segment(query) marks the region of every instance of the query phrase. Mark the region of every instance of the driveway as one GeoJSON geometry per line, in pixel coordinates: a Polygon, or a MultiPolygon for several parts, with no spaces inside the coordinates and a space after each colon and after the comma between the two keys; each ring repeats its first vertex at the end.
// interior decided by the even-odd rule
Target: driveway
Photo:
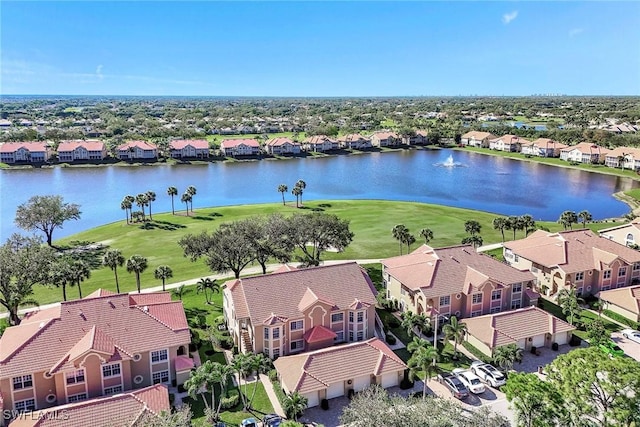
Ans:
{"type": "Polygon", "coordinates": [[[629,339],[624,338],[620,332],[615,332],[611,334],[611,339],[624,351],[626,355],[631,357],[640,362],[640,343],[635,342],[629,339]]]}
{"type": "MultiPolygon", "coordinates": [[[[555,351],[550,348],[544,347],[538,348],[540,355],[535,355],[528,351],[523,351],[523,361],[520,363],[515,363],[513,367],[514,370],[519,372],[536,373],[539,367],[543,367],[552,362],[557,357],[579,347],[572,347],[567,344],[559,346],[558,351],[555,351]]],[[[582,341],[582,346],[586,347],[589,345],[582,341]]]]}

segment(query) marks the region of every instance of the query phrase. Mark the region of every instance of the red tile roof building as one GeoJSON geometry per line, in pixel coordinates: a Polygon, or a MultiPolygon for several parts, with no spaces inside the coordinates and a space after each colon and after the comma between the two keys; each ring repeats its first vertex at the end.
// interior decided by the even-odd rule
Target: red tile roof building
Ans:
{"type": "Polygon", "coordinates": [[[42,163],[48,161],[51,155],[51,150],[47,143],[41,142],[6,142],[1,144],[0,145],[0,162],[9,164],[16,163],[42,163]]]}
{"type": "Polygon", "coordinates": [[[605,302],[607,308],[635,322],[640,322],[640,285],[636,285],[624,288],[601,291],[598,295],[601,301],[605,302]]]}
{"type": "Polygon", "coordinates": [[[260,145],[258,141],[254,139],[226,139],[221,142],[220,148],[222,155],[229,157],[246,156],[256,155],[260,154],[260,145]]]}
{"type": "Polygon", "coordinates": [[[336,140],[329,137],[325,135],[316,135],[305,138],[302,145],[304,150],[312,152],[325,152],[334,150],[338,150],[340,147],[340,143],[336,140]]]}
{"type": "Polygon", "coordinates": [[[268,154],[274,155],[287,154],[299,154],[301,151],[301,144],[290,139],[286,137],[278,137],[267,140],[265,144],[265,148],[268,154]]]}
{"type": "Polygon", "coordinates": [[[117,155],[120,160],[129,160],[138,159],[147,160],[156,159],[158,154],[156,145],[146,141],[130,141],[117,147],[117,155]]]}
{"type": "Polygon", "coordinates": [[[71,141],[61,141],[57,149],[58,155],[58,160],[61,162],[72,162],[78,160],[102,160],[106,158],[107,154],[106,146],[104,142],[96,140],[75,140],[71,141]]]}
{"type": "Polygon", "coordinates": [[[173,158],[209,158],[209,144],[207,140],[174,140],[169,143],[170,151],[170,156],[173,158]]]}

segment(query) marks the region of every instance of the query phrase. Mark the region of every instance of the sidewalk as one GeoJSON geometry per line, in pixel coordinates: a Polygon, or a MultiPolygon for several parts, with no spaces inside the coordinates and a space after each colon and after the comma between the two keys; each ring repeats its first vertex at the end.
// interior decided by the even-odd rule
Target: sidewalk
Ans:
{"type": "Polygon", "coordinates": [[[259,378],[263,385],[266,393],[274,409],[274,412],[281,416],[281,417],[286,418],[286,414],[281,405],[277,397],[273,388],[273,385],[268,376],[260,373],[259,378]]]}

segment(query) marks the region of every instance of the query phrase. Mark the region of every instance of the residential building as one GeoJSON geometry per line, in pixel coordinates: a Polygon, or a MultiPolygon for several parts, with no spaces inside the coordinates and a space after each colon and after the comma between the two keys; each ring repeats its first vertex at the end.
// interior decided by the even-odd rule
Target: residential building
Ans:
{"type": "Polygon", "coordinates": [[[250,156],[260,155],[260,145],[258,141],[254,139],[226,139],[221,142],[220,150],[223,156],[229,157],[250,156]]]}
{"type": "Polygon", "coordinates": [[[489,141],[490,141],[498,137],[488,132],[472,131],[464,134],[461,138],[461,144],[469,146],[485,148],[489,148],[489,141]]]}
{"type": "Polygon", "coordinates": [[[570,340],[575,327],[545,311],[534,306],[530,306],[511,311],[481,316],[467,319],[463,322],[468,329],[464,339],[489,357],[493,357],[496,348],[507,345],[514,344],[519,348],[528,351],[534,348],[551,347],[553,343],[560,345],[568,344],[570,340]]]}
{"type": "Polygon", "coordinates": [[[104,160],[107,156],[107,150],[104,142],[97,140],[71,140],[69,141],[61,141],[57,150],[59,162],[71,162],[79,160],[104,160]]]}
{"type": "Polygon", "coordinates": [[[121,160],[151,160],[157,158],[157,148],[155,144],[144,141],[129,141],[117,147],[117,157],[121,160]]]}
{"type": "Polygon", "coordinates": [[[48,144],[41,142],[6,142],[1,144],[0,145],[0,162],[9,164],[18,163],[40,163],[47,162],[51,155],[51,150],[48,144]]]}
{"type": "Polygon", "coordinates": [[[599,235],[604,238],[606,238],[622,245],[629,246],[640,245],[640,217],[630,222],[625,224],[599,230],[599,235]]]}
{"type": "Polygon", "coordinates": [[[523,143],[521,147],[521,154],[539,157],[559,157],[561,149],[567,148],[567,146],[551,139],[547,138],[539,138],[529,143],[523,143]]]}
{"type": "Polygon", "coordinates": [[[280,357],[273,362],[278,373],[281,384],[285,392],[290,393],[296,391],[308,399],[307,407],[319,406],[321,399],[330,399],[346,395],[351,390],[358,393],[372,385],[378,385],[384,388],[397,386],[403,378],[404,371],[407,367],[403,361],[382,341],[377,338],[372,338],[365,341],[330,347],[307,353],[280,357]]]}
{"type": "Polygon", "coordinates": [[[423,130],[417,130],[414,134],[402,136],[403,144],[408,145],[423,145],[428,144],[428,132],[423,130]]]}
{"type": "Polygon", "coordinates": [[[636,171],[640,170],[640,148],[624,147],[618,147],[605,154],[605,165],[609,167],[616,168],[627,169],[636,171]]]}
{"type": "Polygon", "coordinates": [[[433,317],[440,316],[443,320],[454,315],[461,318],[478,316],[522,307],[531,304],[525,291],[531,286],[534,277],[530,272],[517,270],[487,255],[479,253],[470,245],[464,245],[441,248],[433,248],[427,245],[423,245],[409,254],[382,260],[384,284],[388,298],[398,300],[402,310],[433,317]]]}
{"type": "Polygon", "coordinates": [[[265,144],[265,149],[268,154],[275,155],[290,154],[294,155],[296,154],[300,154],[301,150],[301,144],[286,137],[278,137],[267,140],[265,144]]]}
{"type": "Polygon", "coordinates": [[[32,411],[114,394],[158,384],[182,384],[195,364],[188,354],[190,332],[181,301],[172,301],[169,292],[129,295],[99,290],[82,299],[63,302],[58,306],[33,312],[26,316],[19,325],[7,328],[0,339],[0,392],[5,410],[32,411]]]}
{"type": "Polygon", "coordinates": [[[376,291],[366,272],[355,263],[338,264],[232,280],[223,285],[223,304],[225,320],[235,343],[242,352],[261,352],[274,359],[281,356],[318,349],[344,342],[362,341],[374,337],[376,291]]]}
{"type": "Polygon", "coordinates": [[[402,145],[402,139],[396,133],[387,131],[383,131],[381,132],[375,132],[371,137],[371,145],[374,147],[386,147],[397,146],[402,145]]]}
{"type": "Polygon", "coordinates": [[[372,146],[372,140],[359,134],[347,134],[338,138],[340,148],[347,149],[355,149],[359,150],[371,148],[372,146]]]}
{"type": "Polygon", "coordinates": [[[132,427],[139,426],[139,421],[159,415],[163,412],[169,413],[171,409],[168,390],[165,385],[159,384],[132,391],[58,406],[29,413],[25,416],[16,418],[8,427],[85,427],[89,426],[96,427],[132,427]]]}
{"type": "Polygon", "coordinates": [[[561,289],[574,289],[578,294],[591,295],[603,290],[628,286],[640,279],[640,252],[634,250],[603,237],[598,236],[589,230],[581,229],[553,233],[539,230],[520,240],[505,242],[503,252],[505,261],[516,268],[530,270],[536,277],[536,290],[550,297],[556,296],[561,289]]]}
{"type": "Polygon", "coordinates": [[[210,153],[209,148],[209,141],[202,139],[197,140],[174,140],[169,142],[170,156],[173,158],[178,158],[182,159],[187,158],[203,159],[208,158],[210,153]]]}
{"type": "Polygon", "coordinates": [[[624,288],[601,291],[598,295],[601,301],[605,303],[605,308],[621,315],[635,322],[640,322],[640,285],[637,285],[624,288]]]}
{"type": "Polygon", "coordinates": [[[491,139],[489,142],[489,148],[493,150],[503,151],[510,152],[521,152],[521,146],[529,144],[531,142],[524,138],[514,135],[508,134],[497,138],[491,139]]]}
{"type": "Polygon", "coordinates": [[[340,148],[339,142],[325,135],[314,135],[316,136],[307,137],[303,142],[302,147],[305,151],[314,152],[324,152],[336,150],[340,148]]]}
{"type": "Polygon", "coordinates": [[[584,142],[560,150],[560,159],[570,162],[584,163],[591,164],[604,162],[605,158],[609,151],[609,150],[591,143],[584,142]]]}

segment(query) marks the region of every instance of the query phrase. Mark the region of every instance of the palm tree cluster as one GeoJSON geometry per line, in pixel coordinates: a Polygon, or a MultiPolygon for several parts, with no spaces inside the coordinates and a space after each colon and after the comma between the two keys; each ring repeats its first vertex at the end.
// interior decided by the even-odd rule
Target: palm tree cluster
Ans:
{"type": "Polygon", "coordinates": [[[63,256],[56,260],[51,266],[48,273],[49,275],[49,283],[57,287],[61,287],[63,294],[63,300],[67,302],[67,294],[66,290],[67,285],[72,286],[77,286],[79,295],[79,298],[82,298],[82,293],[81,284],[84,280],[89,278],[91,274],[91,270],[89,264],[83,260],[74,258],[73,256],[63,256]]]}
{"type": "MultiPolygon", "coordinates": [[[[399,242],[400,256],[403,252],[403,245],[407,245],[407,253],[409,253],[412,244],[416,242],[415,236],[411,234],[409,229],[405,225],[401,224],[398,224],[392,228],[392,236],[399,242]]],[[[425,244],[433,239],[433,231],[427,228],[425,228],[420,231],[420,236],[425,239],[425,244]]]]}
{"type": "MultiPolygon", "coordinates": [[[[306,182],[300,178],[295,184],[292,190],[292,194],[296,197],[296,208],[300,207],[302,203],[302,197],[304,190],[306,187],[306,182]]],[[[284,206],[286,204],[284,195],[288,190],[289,187],[285,184],[279,184],[276,190],[282,194],[282,200],[284,206]]]]}
{"type": "Polygon", "coordinates": [[[483,244],[483,239],[479,234],[481,230],[481,225],[478,221],[474,220],[465,221],[465,231],[471,235],[462,239],[461,244],[470,244],[477,248],[483,244]]]}
{"type": "MultiPolygon", "coordinates": [[[[141,255],[135,254],[130,257],[126,261],[121,251],[117,249],[109,249],[103,256],[102,265],[111,269],[114,273],[117,293],[120,293],[120,289],[118,275],[117,271],[119,267],[125,266],[127,272],[135,274],[137,289],[139,294],[141,290],[141,285],[140,276],[148,267],[148,260],[141,255]]],[[[155,269],[154,274],[155,278],[162,281],[162,289],[165,290],[165,283],[166,279],[173,277],[173,271],[168,265],[160,265],[155,269]]]]}
{"type": "Polygon", "coordinates": [[[591,213],[586,210],[580,211],[577,215],[575,211],[570,211],[568,210],[563,212],[558,220],[558,223],[562,224],[564,229],[567,230],[567,228],[572,229],[572,225],[575,224],[582,223],[583,228],[586,228],[586,223],[592,221],[593,218],[591,213]]]}
{"type": "Polygon", "coordinates": [[[411,381],[417,378],[423,380],[423,399],[426,397],[427,383],[438,370],[436,365],[439,355],[437,350],[432,344],[425,340],[417,337],[414,337],[413,341],[408,344],[407,348],[411,355],[411,356],[407,363],[409,370],[409,377],[411,381]]]}
{"type": "Polygon", "coordinates": [[[210,295],[216,293],[220,293],[221,289],[220,285],[216,279],[206,278],[201,278],[196,284],[198,293],[204,293],[206,302],[207,305],[211,304],[210,295]]]}
{"type": "Polygon", "coordinates": [[[536,225],[535,221],[531,215],[526,214],[520,216],[498,217],[493,220],[492,224],[494,229],[501,232],[503,243],[505,240],[505,230],[513,230],[513,240],[515,240],[517,231],[525,231],[525,238],[530,233],[536,229],[536,225]]]}
{"type": "Polygon", "coordinates": [[[506,374],[512,369],[514,362],[521,362],[523,359],[523,353],[522,349],[515,344],[511,344],[507,345],[501,346],[495,349],[493,357],[493,362],[500,367],[506,374]]]}
{"type": "Polygon", "coordinates": [[[152,191],[147,191],[147,192],[138,194],[134,197],[133,195],[126,195],[121,202],[121,209],[125,211],[126,219],[127,223],[140,221],[146,221],[146,216],[145,207],[149,206],[149,219],[153,221],[152,215],[151,204],[156,201],[156,193],[152,191]],[[135,204],[142,209],[139,211],[132,211],[133,206],[135,204]]]}
{"type": "Polygon", "coordinates": [[[417,331],[422,332],[420,333],[425,334],[430,331],[431,327],[430,319],[423,314],[416,314],[410,311],[402,312],[401,321],[401,327],[407,330],[407,334],[410,336],[414,335],[417,337],[417,331]]]}

